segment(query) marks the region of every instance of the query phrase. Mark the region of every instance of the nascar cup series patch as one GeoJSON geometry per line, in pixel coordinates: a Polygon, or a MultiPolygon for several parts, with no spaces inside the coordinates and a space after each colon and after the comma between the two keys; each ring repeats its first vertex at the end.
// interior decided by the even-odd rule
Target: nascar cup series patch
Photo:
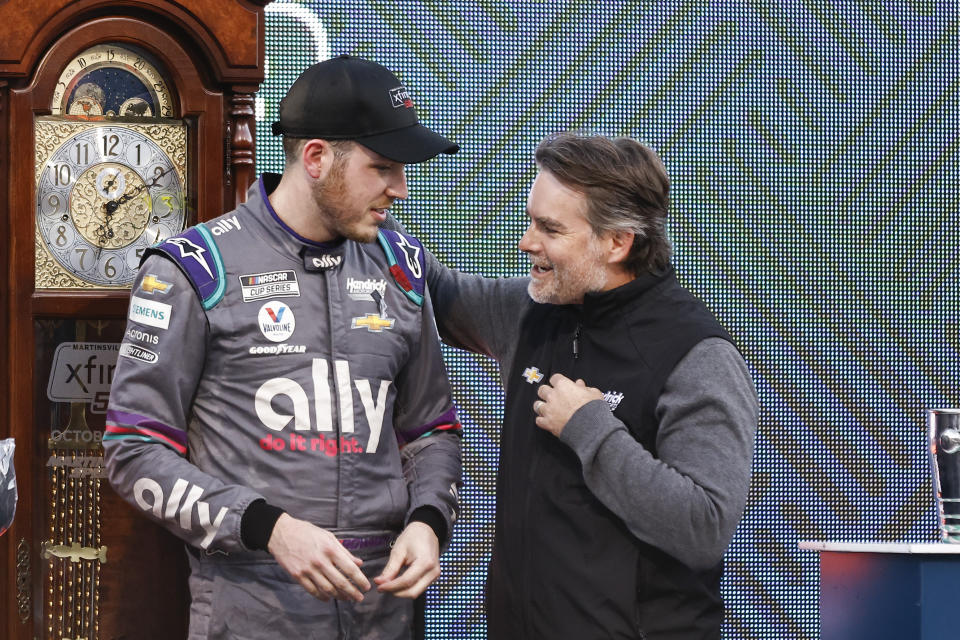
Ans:
{"type": "Polygon", "coordinates": [[[262,273],[239,275],[244,303],[266,298],[287,297],[300,297],[300,292],[295,270],[284,270],[262,273]]]}

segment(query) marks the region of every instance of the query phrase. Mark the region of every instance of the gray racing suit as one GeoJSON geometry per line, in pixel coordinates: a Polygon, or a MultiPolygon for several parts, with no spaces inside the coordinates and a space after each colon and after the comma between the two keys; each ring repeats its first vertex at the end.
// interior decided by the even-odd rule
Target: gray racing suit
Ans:
{"type": "Polygon", "coordinates": [[[264,551],[249,548],[241,535],[241,520],[251,502],[263,500],[346,539],[360,557],[386,557],[390,537],[402,530],[415,510],[428,507],[441,516],[449,534],[457,514],[457,490],[460,480],[460,427],[453,407],[428,294],[423,284],[423,250],[415,238],[383,230],[377,243],[317,244],[300,237],[279,219],[267,199],[267,181],[263,178],[250,189],[247,203],[225,215],[192,228],[150,250],[133,286],[127,327],[112,387],[104,446],[110,482],[122,497],[188,543],[191,559],[191,638],[334,637],[328,631],[346,626],[342,612],[307,595],[264,551]]]}

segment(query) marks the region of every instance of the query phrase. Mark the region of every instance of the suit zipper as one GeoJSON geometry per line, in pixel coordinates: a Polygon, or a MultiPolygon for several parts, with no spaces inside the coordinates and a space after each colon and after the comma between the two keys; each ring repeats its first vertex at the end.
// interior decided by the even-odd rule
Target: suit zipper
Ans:
{"type": "MultiPolygon", "coordinates": [[[[322,271],[323,285],[326,295],[328,318],[328,332],[330,349],[329,354],[330,361],[327,385],[332,379],[334,386],[331,395],[333,417],[332,421],[334,428],[334,434],[338,448],[340,444],[342,426],[340,422],[341,413],[340,398],[336,381],[335,327],[339,326],[335,321],[334,305],[332,297],[330,277],[334,270],[327,270],[322,271]]],[[[337,480],[336,495],[336,510],[335,521],[337,529],[344,528],[341,519],[341,502],[342,496],[341,487],[343,483],[341,463],[342,457],[339,453],[336,457],[337,480]]]]}

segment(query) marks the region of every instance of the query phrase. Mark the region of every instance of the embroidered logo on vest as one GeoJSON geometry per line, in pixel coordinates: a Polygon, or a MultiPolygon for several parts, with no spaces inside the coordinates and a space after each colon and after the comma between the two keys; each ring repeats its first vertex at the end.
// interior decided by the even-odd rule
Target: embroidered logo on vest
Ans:
{"type": "Polygon", "coordinates": [[[527,367],[522,374],[526,381],[530,384],[534,384],[542,380],[544,376],[537,367],[527,367]]]}
{"type": "Polygon", "coordinates": [[[609,405],[611,411],[615,411],[618,407],[624,397],[624,393],[613,391],[607,391],[603,397],[604,401],[609,405]]]}

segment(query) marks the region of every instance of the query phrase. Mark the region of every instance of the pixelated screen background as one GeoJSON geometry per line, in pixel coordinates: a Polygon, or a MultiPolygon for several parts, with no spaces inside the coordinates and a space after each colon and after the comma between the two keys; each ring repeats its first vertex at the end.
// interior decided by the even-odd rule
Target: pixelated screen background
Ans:
{"type": "MultiPolygon", "coordinates": [[[[515,246],[525,226],[524,203],[535,172],[531,154],[541,137],[565,129],[632,136],[658,149],[672,178],[671,235],[680,279],[708,304],[736,339],[751,368],[762,406],[749,507],[725,560],[726,638],[818,638],[818,562],[814,552],[798,550],[797,541],[936,541],[938,532],[925,437],[925,408],[958,406],[958,179],[958,18],[956,1],[697,1],[641,2],[533,0],[276,2],[267,6],[267,79],[257,96],[257,170],[282,171],[280,141],[269,134],[279,100],[300,70],[339,52],[367,56],[394,70],[410,91],[422,120],[462,145],[460,153],[408,168],[411,196],[394,213],[447,264],[492,276],[525,274],[529,266],[515,246]]],[[[492,534],[502,397],[495,364],[483,358],[447,349],[447,361],[466,435],[464,509],[452,546],[443,558],[443,575],[429,593],[428,638],[483,638],[482,591],[492,534]]]]}

